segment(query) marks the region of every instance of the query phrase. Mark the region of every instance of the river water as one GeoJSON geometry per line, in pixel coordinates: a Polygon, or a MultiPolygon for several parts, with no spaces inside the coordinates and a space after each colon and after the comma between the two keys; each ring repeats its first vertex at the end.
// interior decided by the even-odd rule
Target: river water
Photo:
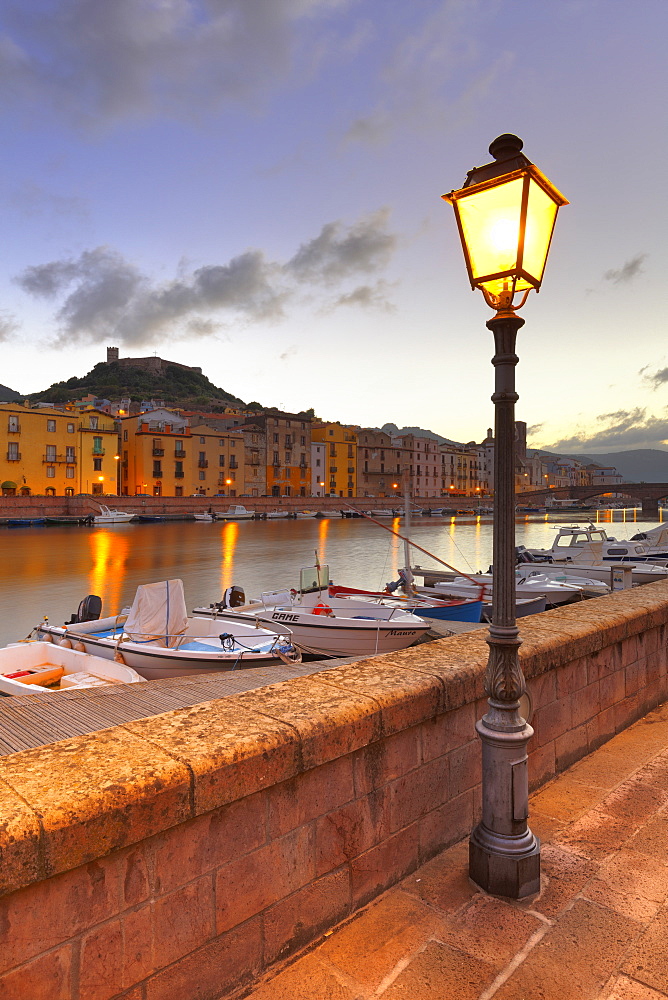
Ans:
{"type": "MultiPolygon", "coordinates": [[[[321,564],[329,564],[332,580],[350,586],[376,590],[397,577],[397,570],[404,565],[403,542],[369,521],[338,518],[210,523],[194,522],[131,523],[101,527],[55,526],[24,528],[0,528],[0,549],[3,571],[0,580],[0,646],[24,637],[46,614],[54,624],[68,619],[89,592],[102,597],[104,615],[114,614],[131,603],[138,585],[177,577],[183,580],[188,608],[219,600],[226,586],[239,584],[250,598],[266,590],[296,587],[300,568],[314,565],[316,551],[321,564]]],[[[492,519],[486,517],[422,518],[413,521],[412,538],[418,544],[464,572],[487,570],[492,558],[492,519]]],[[[544,515],[529,515],[516,520],[516,544],[550,547],[558,523],[572,523],[563,512],[559,521],[544,515]]],[[[658,522],[644,521],[640,509],[599,512],[592,515],[614,537],[625,538],[658,522]]],[[[412,563],[437,568],[438,564],[416,551],[412,563]]],[[[384,522],[402,532],[403,520],[384,522]]]]}

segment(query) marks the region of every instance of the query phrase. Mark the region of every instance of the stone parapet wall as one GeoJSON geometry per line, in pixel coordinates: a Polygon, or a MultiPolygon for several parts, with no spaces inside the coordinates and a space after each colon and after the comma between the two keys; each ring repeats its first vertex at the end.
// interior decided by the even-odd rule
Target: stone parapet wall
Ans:
{"type": "MultiPolygon", "coordinates": [[[[466,835],[480,814],[480,750],[473,724],[485,709],[482,682],[487,649],[483,633],[473,633],[387,655],[3,758],[0,763],[0,996],[15,998],[170,1000],[181,997],[214,1000],[250,982],[269,966],[309,942],[446,846],[466,835]]],[[[531,787],[538,786],[667,698],[668,584],[659,583],[522,620],[521,656],[533,702],[535,734],[529,746],[531,787]]]]}

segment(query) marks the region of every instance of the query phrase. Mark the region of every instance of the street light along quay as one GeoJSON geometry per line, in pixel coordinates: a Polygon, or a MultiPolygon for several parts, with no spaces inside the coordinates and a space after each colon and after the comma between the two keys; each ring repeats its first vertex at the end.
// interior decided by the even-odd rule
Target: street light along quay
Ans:
{"type": "Polygon", "coordinates": [[[469,171],[462,188],[442,196],[454,209],[471,286],[480,289],[496,315],[486,323],[495,339],[495,391],[492,397],[495,409],[493,552],[494,577],[492,619],[487,640],[490,650],[485,679],[489,710],[475,726],[482,742],[482,820],[471,833],[469,844],[469,875],[487,892],[519,899],[540,890],[540,843],[528,826],[528,797],[527,744],[534,732],[520,714],[520,699],[526,689],[517,651],[521,642],[515,620],[515,540],[514,536],[515,402],[516,333],[525,323],[517,314],[532,287],[539,291],[559,207],[569,203],[544,175],[522,153],[523,142],[515,135],[503,134],[488,147],[495,161],[469,171]]]}

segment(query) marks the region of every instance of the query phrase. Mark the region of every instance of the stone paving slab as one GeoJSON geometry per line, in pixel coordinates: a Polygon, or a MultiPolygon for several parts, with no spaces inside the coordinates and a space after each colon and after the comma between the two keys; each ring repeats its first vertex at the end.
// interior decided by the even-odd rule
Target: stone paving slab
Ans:
{"type": "Polygon", "coordinates": [[[439,855],[327,935],[289,965],[277,968],[243,995],[253,1000],[493,1000],[666,1000],[668,996],[668,707],[667,703],[621,733],[532,796],[530,826],[542,839],[541,893],[520,902],[488,896],[470,881],[467,874],[468,846],[465,840],[439,855]]]}

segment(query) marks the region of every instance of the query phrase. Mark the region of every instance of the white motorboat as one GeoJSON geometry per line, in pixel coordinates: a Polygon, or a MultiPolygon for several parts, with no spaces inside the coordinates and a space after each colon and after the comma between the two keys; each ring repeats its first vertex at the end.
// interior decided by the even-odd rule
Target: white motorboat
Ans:
{"type": "Polygon", "coordinates": [[[0,650],[0,693],[15,696],[88,688],[96,688],[116,684],[124,684],[140,682],[144,679],[133,669],[127,665],[75,650],[70,646],[58,645],[48,641],[28,641],[8,645],[0,650]]]}
{"type": "Polygon", "coordinates": [[[135,515],[126,511],[113,510],[104,505],[100,505],[100,513],[93,517],[94,524],[126,523],[132,520],[135,515]]]}
{"type": "Polygon", "coordinates": [[[256,515],[256,511],[247,509],[242,505],[231,505],[227,511],[218,511],[214,512],[215,518],[219,520],[245,520],[254,519],[256,515]]]}
{"type": "Polygon", "coordinates": [[[662,533],[652,536],[652,540],[636,538],[629,540],[619,540],[608,536],[605,530],[591,525],[580,525],[560,526],[551,548],[532,548],[524,549],[535,557],[555,562],[567,562],[578,561],[578,556],[592,545],[600,545],[600,562],[643,562],[668,563],[668,529],[664,528],[662,533]]]}
{"type": "MultiPolygon", "coordinates": [[[[620,567],[623,571],[622,576],[627,579],[623,586],[635,586],[664,580],[668,578],[668,568],[663,561],[648,560],[637,562],[621,560],[618,564],[611,560],[604,562],[601,542],[589,542],[574,550],[571,559],[546,563],[535,557],[531,551],[522,546],[516,548],[517,561],[524,569],[528,563],[545,572],[570,572],[608,583],[612,582],[620,567]]],[[[616,583],[614,589],[620,589],[620,584],[616,583]]]]}
{"type": "Polygon", "coordinates": [[[300,576],[300,589],[264,592],[258,600],[242,603],[245,599],[241,587],[229,588],[223,601],[205,608],[194,608],[193,615],[211,616],[214,621],[228,623],[238,620],[250,624],[254,622],[289,628],[294,643],[304,652],[327,656],[367,656],[401,650],[411,645],[430,628],[429,623],[400,607],[328,596],[329,572],[327,566],[302,569],[300,576]]]}
{"type": "Polygon", "coordinates": [[[214,513],[204,512],[202,513],[194,513],[193,516],[195,521],[206,523],[211,523],[215,520],[214,513]]]}
{"type": "Polygon", "coordinates": [[[146,679],[186,675],[233,669],[238,666],[270,661],[298,662],[301,655],[292,640],[291,629],[285,626],[266,625],[259,627],[242,620],[226,620],[222,629],[220,620],[187,617],[182,580],[170,580],[138,587],[132,607],[119,615],[91,621],[80,621],[56,627],[45,621],[33,630],[38,639],[50,637],[57,643],[65,642],[77,649],[130,666],[146,679]]]}
{"type": "Polygon", "coordinates": [[[263,518],[268,520],[281,519],[288,519],[293,516],[291,510],[275,510],[271,511],[267,511],[263,518]]]}
{"type": "MultiPolygon", "coordinates": [[[[532,575],[516,574],[516,597],[520,599],[535,597],[544,597],[548,605],[556,606],[574,601],[583,597],[582,588],[573,584],[559,581],[553,581],[543,574],[532,575]]],[[[493,591],[493,574],[476,574],[473,579],[465,577],[454,577],[450,580],[441,580],[428,587],[416,587],[417,592],[439,597],[475,597],[491,603],[493,591]]]]}

